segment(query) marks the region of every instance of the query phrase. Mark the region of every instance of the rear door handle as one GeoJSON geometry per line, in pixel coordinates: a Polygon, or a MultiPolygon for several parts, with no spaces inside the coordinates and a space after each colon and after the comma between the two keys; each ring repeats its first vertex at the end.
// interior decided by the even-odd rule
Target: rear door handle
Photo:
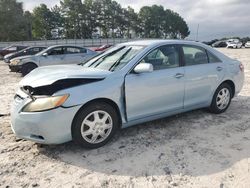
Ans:
{"type": "Polygon", "coordinates": [[[222,71],[223,69],[223,68],[219,66],[220,67],[215,68],[218,70],[216,71],[222,71]]]}
{"type": "Polygon", "coordinates": [[[179,78],[184,77],[184,74],[180,73],[177,73],[175,76],[175,78],[179,78]]]}

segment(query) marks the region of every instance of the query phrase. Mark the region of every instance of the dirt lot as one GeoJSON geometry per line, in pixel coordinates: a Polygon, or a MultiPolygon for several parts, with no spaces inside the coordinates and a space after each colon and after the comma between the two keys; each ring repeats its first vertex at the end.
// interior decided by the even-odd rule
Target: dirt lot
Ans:
{"type": "Polygon", "coordinates": [[[16,139],[11,130],[9,112],[10,104],[21,76],[15,73],[8,73],[8,67],[0,61],[0,114],[4,115],[0,119],[0,187],[193,187],[216,187],[220,188],[233,187],[250,187],[250,62],[250,49],[233,50],[223,49],[224,53],[243,62],[245,66],[246,81],[243,89],[239,96],[233,99],[231,106],[226,113],[219,115],[210,114],[205,110],[199,110],[159,120],[125,129],[119,132],[109,144],[99,149],[91,150],[85,150],[71,143],[55,146],[41,146],[29,141],[16,139]]]}

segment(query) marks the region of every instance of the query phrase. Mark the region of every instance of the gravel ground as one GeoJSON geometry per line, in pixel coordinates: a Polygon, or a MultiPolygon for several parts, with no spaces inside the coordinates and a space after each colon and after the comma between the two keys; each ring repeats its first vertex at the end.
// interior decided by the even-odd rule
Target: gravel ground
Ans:
{"type": "Polygon", "coordinates": [[[11,132],[9,110],[17,85],[22,77],[16,73],[9,73],[7,65],[0,61],[0,159],[0,187],[144,187],[216,187],[220,188],[233,187],[250,187],[250,118],[249,114],[250,104],[250,49],[231,50],[227,49],[221,49],[224,53],[243,62],[245,66],[246,81],[243,89],[239,96],[233,99],[230,107],[226,113],[218,115],[211,114],[204,110],[198,110],[144,124],[121,130],[109,144],[101,148],[93,150],[82,149],[71,142],[62,145],[50,146],[39,145],[29,141],[18,139],[11,132]]]}

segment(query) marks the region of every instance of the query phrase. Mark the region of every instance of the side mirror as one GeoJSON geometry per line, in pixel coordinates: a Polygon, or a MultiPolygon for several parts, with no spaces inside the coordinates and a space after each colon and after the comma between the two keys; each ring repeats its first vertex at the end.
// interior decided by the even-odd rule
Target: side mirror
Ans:
{"type": "Polygon", "coordinates": [[[134,72],[137,73],[143,73],[152,72],[153,70],[153,65],[149,63],[142,63],[138,64],[134,69],[134,72]]]}
{"type": "Polygon", "coordinates": [[[48,55],[48,53],[43,53],[42,56],[47,57],[48,55]]]}

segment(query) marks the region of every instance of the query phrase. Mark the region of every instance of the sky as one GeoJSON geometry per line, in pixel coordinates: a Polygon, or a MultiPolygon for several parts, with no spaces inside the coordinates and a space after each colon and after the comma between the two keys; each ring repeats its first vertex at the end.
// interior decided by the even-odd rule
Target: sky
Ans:
{"type": "MultiPolygon", "coordinates": [[[[213,39],[218,38],[238,36],[250,36],[250,0],[115,0],[118,2],[124,7],[130,6],[138,12],[142,6],[149,6],[154,4],[161,5],[178,13],[182,16],[187,23],[191,32],[190,36],[187,38],[191,39],[196,40],[197,34],[197,29],[199,24],[198,36],[198,40],[202,40],[204,41],[213,39]]],[[[24,9],[28,10],[32,10],[36,6],[42,3],[46,4],[49,7],[59,4],[60,0],[18,0],[24,3],[24,9]]]]}

